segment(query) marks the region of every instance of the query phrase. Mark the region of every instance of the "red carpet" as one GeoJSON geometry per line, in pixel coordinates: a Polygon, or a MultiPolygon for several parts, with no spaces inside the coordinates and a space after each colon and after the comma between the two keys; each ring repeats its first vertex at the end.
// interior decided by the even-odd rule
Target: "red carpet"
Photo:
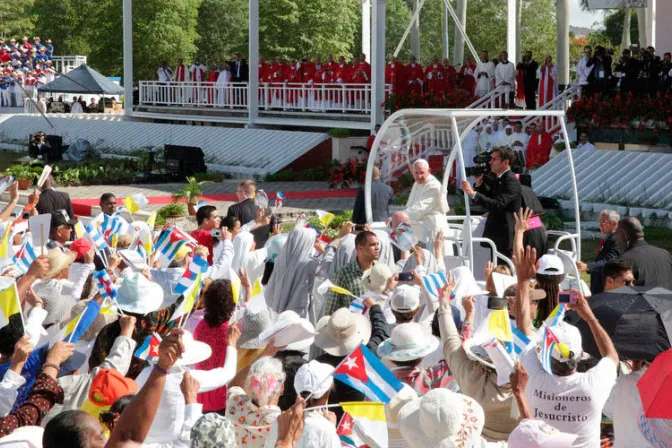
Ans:
{"type": "MultiPolygon", "coordinates": [[[[282,192],[285,196],[284,205],[291,207],[291,203],[292,199],[312,199],[335,198],[354,198],[358,191],[354,189],[341,189],[337,190],[332,190],[293,191],[282,192]]],[[[99,198],[93,198],[89,199],[83,198],[72,199],[73,208],[76,215],[81,216],[90,216],[92,207],[99,205],[99,198]]],[[[236,194],[213,194],[200,196],[200,199],[209,202],[229,201],[233,202],[237,201],[236,194]]],[[[151,204],[157,204],[164,205],[172,202],[171,196],[151,196],[147,198],[151,204]]],[[[269,193],[269,199],[275,200],[275,193],[269,193]]]]}

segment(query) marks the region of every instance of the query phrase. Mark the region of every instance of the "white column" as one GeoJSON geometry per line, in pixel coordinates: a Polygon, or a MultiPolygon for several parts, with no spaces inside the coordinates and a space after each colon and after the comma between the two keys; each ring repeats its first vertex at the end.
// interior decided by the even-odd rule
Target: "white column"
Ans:
{"type": "Polygon", "coordinates": [[[132,7],[132,0],[123,0],[123,60],[124,104],[124,115],[128,116],[132,116],[133,108],[133,44],[132,7]]]}
{"type": "Polygon", "coordinates": [[[450,46],[449,29],[450,16],[447,8],[444,3],[443,8],[443,58],[450,58],[450,54],[449,49],[450,46]]]}
{"type": "Polygon", "coordinates": [[[557,43],[557,56],[558,84],[566,86],[569,84],[569,5],[569,0],[556,0],[557,43]]]}
{"type": "Polygon", "coordinates": [[[517,0],[507,0],[507,52],[509,56],[509,60],[515,64],[517,61],[516,34],[517,32],[516,27],[517,17],[516,8],[517,4],[517,0]]]}
{"type": "MultiPolygon", "coordinates": [[[[454,37],[455,44],[454,53],[452,62],[454,66],[459,66],[464,64],[464,51],[465,39],[462,33],[456,25],[455,30],[455,39],[454,37]]],[[[466,31],[467,0],[457,0],[457,9],[456,13],[462,28],[466,31]]],[[[446,7],[444,3],[444,8],[446,7]]]]}
{"type": "Polygon", "coordinates": [[[522,0],[516,0],[516,48],[517,54],[509,56],[509,59],[513,62],[511,63],[517,64],[517,62],[522,60],[522,55],[523,51],[522,46],[522,0]]]}
{"type": "Polygon", "coordinates": [[[622,35],[621,48],[624,49],[629,48],[631,44],[630,34],[631,28],[631,20],[632,8],[625,8],[624,21],[622,35]]]}
{"type": "Polygon", "coordinates": [[[366,56],[367,61],[371,62],[371,0],[362,0],[362,51],[366,56]]]}
{"type": "Polygon", "coordinates": [[[649,0],[649,5],[647,9],[647,27],[648,37],[650,45],[656,48],[656,6],[657,8],[656,1],[658,0],[649,0]]]}
{"type": "Polygon", "coordinates": [[[639,42],[640,48],[645,48],[649,45],[648,41],[647,26],[647,8],[638,8],[637,11],[638,28],[639,36],[639,42]]]}
{"type": "Polygon", "coordinates": [[[371,63],[372,74],[371,131],[378,124],[382,124],[384,120],[383,109],[382,104],[385,98],[385,32],[386,10],[386,0],[372,0],[372,33],[372,56],[371,63]]]}
{"type": "MultiPolygon", "coordinates": [[[[411,48],[412,54],[416,57],[419,62],[422,62],[420,53],[421,49],[420,40],[420,19],[419,14],[418,16],[414,23],[413,23],[411,35],[411,48]]],[[[411,0],[413,3],[413,15],[420,7],[420,0],[411,0]]]]}
{"type": "Polygon", "coordinates": [[[258,116],[258,98],[259,82],[258,75],[259,71],[258,67],[259,63],[259,0],[249,0],[249,44],[248,48],[249,56],[249,76],[247,97],[248,105],[248,127],[254,127],[258,116]]]}

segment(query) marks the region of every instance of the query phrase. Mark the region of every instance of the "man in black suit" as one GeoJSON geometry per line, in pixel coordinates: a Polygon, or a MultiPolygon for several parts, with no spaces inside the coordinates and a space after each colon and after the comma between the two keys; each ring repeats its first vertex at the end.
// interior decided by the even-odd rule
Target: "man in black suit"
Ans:
{"type": "Polygon", "coordinates": [[[621,259],[632,264],[636,281],[635,286],[660,287],[672,290],[672,256],[669,251],[650,245],[644,241],[644,229],[639,220],[633,217],[625,217],[619,221],[616,231],[616,240],[618,245],[626,250],[621,257],[621,259]]]}
{"type": "MultiPolygon", "coordinates": [[[[390,216],[389,207],[392,203],[393,191],[391,187],[380,180],[380,172],[379,168],[374,166],[373,171],[371,187],[371,197],[372,217],[374,222],[385,222],[390,216]]],[[[365,185],[360,185],[353,208],[353,214],[352,219],[354,223],[362,225],[367,223],[365,208],[365,185]]]]}
{"type": "Polygon", "coordinates": [[[523,80],[526,105],[526,110],[536,110],[536,94],[538,86],[537,72],[538,68],[538,63],[532,59],[532,51],[527,51],[524,55],[523,60],[517,64],[517,70],[523,70],[523,80]]]}
{"type": "Polygon", "coordinates": [[[254,227],[249,232],[253,234],[257,249],[261,248],[265,245],[276,222],[276,218],[268,212],[268,208],[264,212],[264,216],[260,216],[259,207],[256,202],[256,182],[247,180],[240,183],[236,192],[239,202],[230,206],[227,211],[227,216],[232,216],[236,218],[240,221],[242,227],[254,227]],[[268,224],[258,225],[269,220],[270,215],[270,221],[268,224]],[[256,222],[256,224],[251,223],[256,222]]]}
{"type": "Polygon", "coordinates": [[[232,82],[237,83],[244,82],[248,82],[249,78],[249,70],[247,62],[243,60],[240,53],[236,53],[236,60],[232,63],[231,68],[232,82]]]}
{"type": "Polygon", "coordinates": [[[493,175],[485,179],[483,175],[475,177],[475,191],[466,179],[462,181],[462,189],[473,199],[474,203],[485,207],[488,211],[487,219],[484,230],[483,237],[491,239],[495,244],[498,252],[510,258],[512,254],[513,246],[515,225],[514,214],[520,210],[522,202],[521,184],[509,167],[515,156],[514,150],[507,146],[493,147],[491,159],[489,163],[493,175]]]}
{"type": "Polygon", "coordinates": [[[71,200],[68,194],[64,192],[59,192],[54,189],[54,181],[53,176],[49,175],[42,188],[36,208],[39,214],[50,214],[54,215],[58,210],[65,210],[70,218],[75,216],[71,200]]]}
{"type": "Polygon", "coordinates": [[[605,280],[604,273],[604,267],[608,261],[618,259],[620,255],[621,251],[616,241],[616,236],[615,232],[621,216],[615,211],[611,210],[605,210],[601,212],[599,220],[600,231],[607,236],[600,243],[598,250],[597,256],[594,263],[587,264],[580,261],[577,264],[578,271],[587,272],[591,275],[591,281],[590,290],[593,295],[603,292],[605,280]]]}

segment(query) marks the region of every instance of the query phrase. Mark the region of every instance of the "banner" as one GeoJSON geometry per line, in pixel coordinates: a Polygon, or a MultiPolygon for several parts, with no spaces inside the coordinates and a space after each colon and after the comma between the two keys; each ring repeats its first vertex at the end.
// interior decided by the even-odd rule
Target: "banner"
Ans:
{"type": "Polygon", "coordinates": [[[648,7],[649,0],[588,0],[588,5],[589,9],[608,9],[631,8],[643,8],[648,7]]]}

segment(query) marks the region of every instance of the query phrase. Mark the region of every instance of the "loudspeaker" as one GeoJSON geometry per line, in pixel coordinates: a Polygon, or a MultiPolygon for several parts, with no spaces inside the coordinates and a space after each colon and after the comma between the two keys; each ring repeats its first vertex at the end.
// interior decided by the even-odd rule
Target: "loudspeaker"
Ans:
{"type": "Polygon", "coordinates": [[[165,145],[164,150],[165,169],[177,173],[181,176],[190,176],[196,173],[202,172],[206,172],[207,168],[204,161],[204,154],[201,148],[196,147],[173,145],[165,145]]]}
{"type": "Polygon", "coordinates": [[[46,138],[47,142],[51,145],[51,150],[49,153],[49,161],[62,160],[62,155],[64,151],[63,140],[62,136],[56,135],[47,135],[46,138]]]}

